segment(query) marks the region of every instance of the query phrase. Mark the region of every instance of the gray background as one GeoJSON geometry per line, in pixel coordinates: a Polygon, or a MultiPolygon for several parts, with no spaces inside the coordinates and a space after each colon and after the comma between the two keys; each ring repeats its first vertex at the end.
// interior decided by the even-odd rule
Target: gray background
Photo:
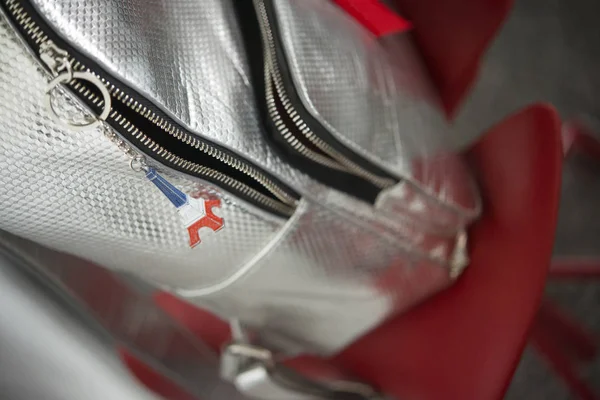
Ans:
{"type": "MultiPolygon", "coordinates": [[[[593,120],[600,116],[600,2],[595,0],[517,0],[512,14],[497,41],[487,54],[486,63],[475,95],[492,100],[489,104],[494,105],[494,90],[501,85],[505,87],[500,103],[503,111],[507,105],[521,105],[523,101],[538,100],[551,101],[565,119],[581,115],[593,120]]],[[[575,155],[565,160],[561,205],[555,250],[556,256],[600,256],[600,163],[575,155]]],[[[564,400],[574,398],[532,350],[527,349],[507,396],[509,400],[531,399],[564,400]]],[[[549,283],[546,293],[596,333],[600,333],[600,283],[549,283]]],[[[584,372],[600,394],[600,359],[584,372]]]]}

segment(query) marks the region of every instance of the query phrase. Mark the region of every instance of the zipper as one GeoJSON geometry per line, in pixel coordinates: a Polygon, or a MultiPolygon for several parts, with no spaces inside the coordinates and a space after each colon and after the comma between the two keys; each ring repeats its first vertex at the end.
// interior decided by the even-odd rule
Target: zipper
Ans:
{"type": "Polygon", "coordinates": [[[107,74],[54,33],[37,12],[28,2],[20,0],[1,0],[9,16],[34,52],[53,74],[66,71],[68,76],[76,78],[75,73],[86,78],[57,82],[66,86],[95,112],[100,114],[98,120],[107,122],[125,139],[146,155],[167,166],[196,177],[212,182],[260,207],[278,215],[288,217],[292,215],[300,197],[286,186],[255,166],[229,151],[205,140],[185,130],[138,94],[107,74]]]}
{"type": "Polygon", "coordinates": [[[285,142],[287,148],[294,151],[303,157],[327,169],[351,175],[374,187],[375,192],[380,192],[397,184],[399,179],[378,168],[360,156],[355,154],[331,135],[326,128],[310,117],[300,101],[293,101],[291,90],[294,90],[292,80],[286,77],[287,67],[279,38],[272,4],[270,0],[253,0],[262,41],[263,65],[264,100],[266,105],[266,114],[270,121],[273,131],[278,137],[278,142],[285,142]]]}

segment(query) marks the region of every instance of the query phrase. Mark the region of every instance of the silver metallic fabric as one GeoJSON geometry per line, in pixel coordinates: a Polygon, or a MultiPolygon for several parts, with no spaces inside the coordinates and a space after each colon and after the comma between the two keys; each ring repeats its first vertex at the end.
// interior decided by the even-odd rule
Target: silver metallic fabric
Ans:
{"type": "MultiPolygon", "coordinates": [[[[79,399],[122,399],[112,386],[125,390],[131,400],[158,400],[143,387],[119,360],[118,351],[123,349],[164,376],[168,377],[196,398],[211,400],[250,400],[220,378],[218,356],[204,343],[157,306],[150,291],[133,278],[129,279],[73,256],[51,250],[30,241],[24,240],[0,231],[0,286],[2,291],[0,332],[13,329],[27,339],[29,372],[34,364],[39,376],[35,384],[49,389],[49,394],[25,397],[7,397],[11,400],[37,398],[67,400],[71,391],[80,392],[86,385],[89,392],[90,379],[85,380],[78,368],[86,365],[80,357],[89,351],[92,369],[93,381],[115,381],[111,383],[103,382],[108,388],[99,388],[104,397],[95,393],[80,395],[79,399]],[[18,316],[19,311],[23,311],[22,303],[43,303],[37,313],[32,310],[18,316]],[[77,344],[81,345],[82,336],[90,336],[84,343],[91,347],[78,352],[77,344]],[[39,327],[36,333],[24,332],[26,325],[39,327]],[[58,383],[56,380],[57,365],[63,370],[58,383]],[[28,286],[30,297],[17,292],[28,286]],[[66,332],[55,328],[62,324],[69,328],[66,332]],[[46,346],[58,346],[49,351],[46,346]],[[116,370],[118,379],[111,376],[116,370]],[[64,376],[70,377],[66,385],[64,376]],[[14,287],[5,289],[10,283],[14,287]]],[[[9,334],[0,350],[4,361],[0,365],[8,368],[11,364],[5,364],[6,357],[20,340],[9,334]]],[[[28,388],[20,388],[8,379],[2,379],[14,375],[3,370],[0,389],[3,398],[7,398],[6,388],[16,392],[28,388]]]]}
{"type": "Polygon", "coordinates": [[[336,204],[314,205],[303,203],[280,237],[267,248],[240,278],[212,293],[205,291],[176,291],[187,299],[206,297],[222,315],[237,312],[253,321],[260,321],[260,326],[268,328],[270,344],[277,347],[301,351],[308,341],[319,339],[309,345],[323,352],[337,348],[340,343],[347,344],[388,317],[392,312],[405,309],[452,282],[447,269],[435,263],[416,260],[402,248],[397,236],[352,216],[352,210],[345,209],[336,204]]]}
{"type": "Polygon", "coordinates": [[[162,400],[137,383],[110,347],[103,343],[60,305],[48,299],[47,293],[31,282],[19,269],[24,269],[22,264],[6,260],[4,255],[0,255],[0,339],[0,392],[4,400],[18,400],[42,399],[49,400],[162,400]]]}
{"type": "MultiPolygon", "coordinates": [[[[0,22],[0,169],[0,220],[3,229],[63,251],[90,259],[109,268],[140,272],[146,278],[167,285],[180,285],[183,281],[194,287],[218,283],[265,246],[286,222],[254,208],[204,183],[172,179],[189,193],[202,189],[222,199],[223,205],[214,211],[226,220],[227,228],[215,233],[209,231],[202,235],[203,245],[193,250],[189,248],[187,235],[171,203],[143,177],[130,169],[127,158],[98,131],[74,132],[57,125],[42,104],[48,79],[3,18],[0,22]]],[[[71,115],[84,112],[73,100],[66,102],[66,94],[60,109],[69,110],[71,115]]]]}
{"type": "MultiPolygon", "coordinates": [[[[449,184],[454,181],[445,170],[437,170],[433,167],[426,167],[423,175],[415,166],[415,162],[448,150],[452,128],[445,119],[439,100],[422,61],[409,38],[398,35],[384,48],[372,34],[357,24],[330,1],[316,0],[264,0],[273,4],[285,55],[294,84],[306,109],[340,141],[356,152],[397,176],[409,179],[431,193],[432,200],[452,204],[471,219],[479,213],[476,190],[471,186],[469,192],[458,195],[452,192],[449,184]]],[[[464,181],[469,179],[468,173],[456,170],[464,181]]]]}
{"type": "Polygon", "coordinates": [[[259,123],[247,59],[231,0],[126,0],[91,0],[83,2],[79,0],[31,0],[57,32],[111,73],[145,96],[169,115],[196,134],[214,141],[255,162],[293,186],[306,185],[307,181],[299,171],[288,168],[285,162],[275,154],[265,141],[259,123]]]}
{"type": "MultiPolygon", "coordinates": [[[[189,393],[202,399],[213,400],[285,399],[310,400],[338,398],[343,393],[367,400],[381,399],[373,389],[364,384],[336,379],[331,385],[321,380],[314,380],[288,369],[275,358],[272,352],[254,344],[245,329],[236,320],[231,323],[232,340],[219,357],[199,338],[175,321],[152,301],[152,292],[137,280],[115,274],[81,259],[51,250],[0,231],[0,287],[3,287],[0,318],[4,323],[0,325],[0,340],[7,342],[5,349],[18,349],[16,356],[22,356],[22,344],[29,341],[27,362],[36,366],[34,373],[41,374],[32,389],[19,384],[19,376],[7,370],[0,378],[0,392],[11,399],[28,399],[25,393],[44,388],[48,392],[33,397],[68,399],[70,391],[80,390],[76,377],[81,376],[76,360],[81,364],[83,351],[75,345],[81,345],[82,337],[89,336],[85,343],[97,353],[101,349],[102,357],[95,357],[96,364],[100,361],[100,377],[95,377],[92,381],[102,381],[112,377],[117,387],[135,399],[154,399],[118,361],[117,348],[124,349],[162,375],[170,378],[189,393]],[[69,382],[76,385],[57,385],[54,378],[56,365],[63,370],[70,370],[69,382]],[[40,328],[32,335],[24,326],[32,323],[40,328]],[[60,346],[64,352],[48,351],[48,345],[60,346]],[[69,329],[65,332],[55,327],[66,324],[69,329]],[[120,380],[109,374],[117,370],[120,380]],[[101,371],[108,360],[107,371],[101,371]]],[[[0,349],[0,354],[13,360],[10,366],[21,363],[11,353],[0,349]]],[[[120,395],[113,388],[112,399],[120,395]]]]}
{"type": "MultiPolygon", "coordinates": [[[[334,353],[393,314],[406,309],[451,284],[456,274],[448,267],[457,255],[464,257],[466,248],[460,232],[468,220],[456,220],[456,230],[442,235],[423,228],[415,221],[389,217],[406,211],[395,207],[404,201],[407,211],[428,214],[448,190],[441,174],[423,174],[434,190],[427,195],[395,188],[381,210],[318,183],[285,162],[265,143],[249,79],[248,66],[230,2],[221,0],[104,0],[32,0],[53,28],[69,42],[197,134],[231,149],[294,187],[303,197],[294,216],[287,221],[262,211],[214,186],[156,165],[180,190],[220,199],[223,205],[214,211],[226,221],[223,230],[203,233],[201,245],[191,249],[175,208],[143,176],[130,170],[126,157],[98,131],[75,132],[55,124],[42,104],[48,78],[2,15],[0,22],[0,171],[0,228],[17,235],[89,260],[110,269],[126,271],[227,318],[238,318],[248,327],[260,333],[262,343],[287,352],[334,353]]],[[[392,127],[393,133],[369,125],[378,150],[405,127],[400,119],[392,127]]],[[[70,115],[85,116],[86,111],[65,91],[55,101],[70,115]]],[[[336,32],[347,25],[331,25],[331,40],[338,41],[336,32]]],[[[447,208],[437,216],[456,215],[455,209],[447,208]]],[[[343,78],[352,63],[338,66],[343,78]]],[[[348,107],[357,107],[376,100],[368,98],[348,107]]],[[[456,179],[466,178],[458,167],[456,179]]],[[[368,117],[372,121],[381,119],[378,113],[368,117]]],[[[359,29],[348,20],[351,32],[359,29]]],[[[323,27],[316,31],[323,35],[328,31],[323,27]]]]}
{"type": "Polygon", "coordinates": [[[410,156],[419,155],[418,144],[427,145],[429,150],[444,139],[445,121],[436,106],[436,95],[426,76],[426,72],[416,53],[407,41],[398,58],[404,63],[399,69],[373,36],[330,2],[318,0],[272,0],[292,77],[305,106],[323,124],[341,141],[363,156],[373,160],[395,173],[410,176],[412,169],[410,156]]]}

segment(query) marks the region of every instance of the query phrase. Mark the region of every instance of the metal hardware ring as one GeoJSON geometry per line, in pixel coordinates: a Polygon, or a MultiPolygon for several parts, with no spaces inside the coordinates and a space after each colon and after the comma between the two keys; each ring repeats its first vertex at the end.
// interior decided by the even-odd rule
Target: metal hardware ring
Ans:
{"type": "Polygon", "coordinates": [[[111,109],[111,104],[112,100],[109,92],[100,79],[91,73],[87,72],[63,72],[48,83],[46,90],[45,102],[54,119],[63,125],[73,130],[80,131],[97,127],[108,117],[111,109]],[[98,88],[103,98],[104,104],[102,113],[92,122],[81,124],[76,124],[70,121],[62,119],[57,113],[52,104],[51,97],[51,91],[60,84],[65,84],[73,79],[78,79],[88,81],[98,88]]]}
{"type": "Polygon", "coordinates": [[[144,156],[138,155],[134,156],[136,157],[131,158],[130,163],[130,168],[135,172],[143,172],[141,171],[147,172],[148,168],[146,165],[146,161],[144,156]]]}

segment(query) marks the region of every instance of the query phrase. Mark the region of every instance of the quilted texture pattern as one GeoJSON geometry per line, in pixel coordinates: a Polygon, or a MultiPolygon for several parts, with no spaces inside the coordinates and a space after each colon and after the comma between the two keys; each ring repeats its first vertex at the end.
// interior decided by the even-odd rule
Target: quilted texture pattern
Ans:
{"type": "Polygon", "coordinates": [[[450,285],[452,281],[447,270],[431,260],[420,258],[404,250],[398,238],[369,221],[356,218],[357,210],[341,208],[339,200],[323,206],[303,202],[294,218],[289,223],[281,237],[262,254],[242,276],[217,292],[178,291],[190,301],[208,302],[213,310],[225,315],[237,312],[259,325],[262,339],[289,350],[311,350],[327,353],[347,345],[353,340],[379,324],[393,313],[405,310],[435,292],[450,285]]]}
{"type": "MultiPolygon", "coordinates": [[[[419,193],[417,201],[422,212],[415,215],[423,222],[432,221],[442,224],[451,230],[467,223],[479,214],[478,193],[460,159],[447,154],[453,128],[446,121],[424,66],[408,37],[395,36],[393,41],[386,42],[387,48],[367,31],[330,2],[315,0],[260,0],[273,5],[286,59],[295,85],[305,107],[343,144],[397,176],[411,180],[422,190],[407,189],[419,193]],[[439,208],[453,208],[442,213],[439,208]],[[424,217],[424,212],[433,214],[424,217]]],[[[394,216],[402,212],[412,214],[407,201],[400,196],[384,195],[379,206],[394,216]]]]}
{"type": "Polygon", "coordinates": [[[310,184],[306,177],[298,171],[287,167],[265,142],[254,101],[253,89],[250,84],[250,72],[233,8],[232,2],[219,0],[182,0],[174,1],[152,0],[89,0],[32,0],[55,30],[111,73],[126,82],[195,133],[234,150],[296,187],[305,187],[310,184]]]}
{"type": "MultiPolygon", "coordinates": [[[[145,278],[166,285],[198,287],[218,282],[262,248],[284,222],[236,201],[228,195],[208,186],[172,177],[172,181],[188,192],[200,190],[222,199],[223,206],[215,211],[225,219],[226,228],[216,233],[202,231],[203,243],[194,250],[189,249],[187,234],[174,207],[145,177],[130,170],[127,159],[99,130],[76,132],[64,129],[50,117],[43,104],[47,78],[4,19],[1,15],[0,24],[0,169],[0,219],[3,229],[60,250],[79,255],[114,269],[133,271],[145,278]]],[[[64,92],[56,98],[65,114],[84,117],[83,110],[73,101],[66,101],[64,92]]]]}
{"type": "Polygon", "coordinates": [[[431,85],[416,51],[408,40],[398,39],[397,56],[393,61],[373,36],[333,4],[317,0],[296,1],[290,0],[266,1],[274,4],[286,55],[295,83],[305,105],[337,138],[360,154],[385,166],[391,171],[408,176],[412,175],[412,159],[436,148],[443,148],[445,135],[446,123],[436,106],[437,102],[435,89],[431,85]]]}

